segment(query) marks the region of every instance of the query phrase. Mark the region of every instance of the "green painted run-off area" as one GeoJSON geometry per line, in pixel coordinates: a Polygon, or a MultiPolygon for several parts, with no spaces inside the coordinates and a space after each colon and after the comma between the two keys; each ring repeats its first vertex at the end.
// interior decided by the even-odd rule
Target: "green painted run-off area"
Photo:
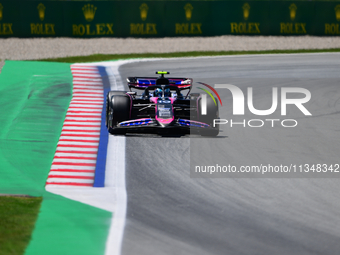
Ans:
{"type": "Polygon", "coordinates": [[[70,70],[70,64],[58,63],[15,61],[7,61],[0,75],[0,105],[1,109],[0,120],[0,193],[5,194],[22,194],[34,196],[42,196],[43,200],[31,241],[26,251],[28,255],[51,254],[104,254],[105,244],[112,213],[99,209],[46,192],[44,187],[52,162],[64,119],[72,94],[72,76],[70,70]]]}

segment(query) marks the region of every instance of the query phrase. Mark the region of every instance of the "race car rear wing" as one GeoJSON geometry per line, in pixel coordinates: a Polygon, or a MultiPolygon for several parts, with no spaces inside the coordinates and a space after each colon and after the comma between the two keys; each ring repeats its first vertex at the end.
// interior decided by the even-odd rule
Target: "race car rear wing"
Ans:
{"type": "MultiPolygon", "coordinates": [[[[129,77],[127,78],[128,86],[130,89],[132,88],[144,90],[147,87],[156,85],[156,82],[157,78],[153,77],[129,77]]],[[[193,79],[189,78],[167,78],[169,81],[169,85],[176,86],[179,90],[191,89],[192,83],[193,83],[193,79]]]]}

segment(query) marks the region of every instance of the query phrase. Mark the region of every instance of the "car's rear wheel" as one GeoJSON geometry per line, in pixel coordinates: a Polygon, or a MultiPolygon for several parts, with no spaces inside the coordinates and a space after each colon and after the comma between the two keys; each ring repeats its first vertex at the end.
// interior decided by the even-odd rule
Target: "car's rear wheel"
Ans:
{"type": "Polygon", "coordinates": [[[131,101],[130,97],[123,91],[110,91],[107,96],[106,111],[106,123],[108,130],[111,134],[124,134],[126,133],[125,129],[119,128],[117,126],[120,122],[125,121],[130,119],[130,115],[131,101]]]}
{"type": "MultiPolygon", "coordinates": [[[[212,98],[207,96],[207,100],[206,113],[205,115],[202,114],[202,110],[201,99],[198,100],[199,105],[198,110],[199,108],[199,121],[210,125],[212,128],[201,129],[200,134],[203,136],[217,136],[219,133],[219,125],[216,125],[216,127],[213,127],[214,123],[214,120],[219,118],[219,115],[218,104],[214,102],[212,98]]],[[[215,101],[217,102],[217,100],[215,97],[215,101]]]]}
{"type": "Polygon", "coordinates": [[[198,104],[198,100],[200,97],[200,93],[190,93],[189,97],[190,101],[190,108],[192,108],[192,110],[190,112],[190,119],[193,120],[198,120],[198,110],[197,106],[198,104]]]}

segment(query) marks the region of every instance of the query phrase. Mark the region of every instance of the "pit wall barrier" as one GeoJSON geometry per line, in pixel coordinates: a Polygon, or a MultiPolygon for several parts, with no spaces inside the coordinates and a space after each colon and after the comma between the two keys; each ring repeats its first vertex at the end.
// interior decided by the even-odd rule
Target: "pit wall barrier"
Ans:
{"type": "Polygon", "coordinates": [[[93,37],[160,37],[193,36],[246,35],[335,35],[340,35],[340,2],[315,1],[204,1],[89,1],[17,1],[0,1],[0,37],[76,37],[80,38],[93,37]]]}

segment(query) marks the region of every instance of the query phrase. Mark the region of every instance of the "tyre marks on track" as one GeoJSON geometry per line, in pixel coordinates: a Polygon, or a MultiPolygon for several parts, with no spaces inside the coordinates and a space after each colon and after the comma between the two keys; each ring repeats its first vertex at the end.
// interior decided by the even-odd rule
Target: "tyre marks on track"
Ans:
{"type": "Polygon", "coordinates": [[[45,186],[87,186],[92,187],[94,183],[97,159],[98,149],[100,138],[103,105],[104,101],[104,96],[103,80],[97,66],[79,65],[71,65],[71,70],[73,77],[73,96],[68,109],[53,161],[49,175],[45,186]]]}

